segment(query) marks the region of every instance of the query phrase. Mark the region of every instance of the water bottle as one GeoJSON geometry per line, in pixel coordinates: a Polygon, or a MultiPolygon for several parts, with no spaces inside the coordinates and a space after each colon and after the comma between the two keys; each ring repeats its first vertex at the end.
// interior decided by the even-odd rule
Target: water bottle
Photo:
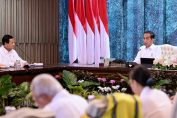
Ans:
{"type": "Polygon", "coordinates": [[[14,64],[15,69],[20,69],[21,68],[21,64],[20,60],[16,60],[14,64]]]}

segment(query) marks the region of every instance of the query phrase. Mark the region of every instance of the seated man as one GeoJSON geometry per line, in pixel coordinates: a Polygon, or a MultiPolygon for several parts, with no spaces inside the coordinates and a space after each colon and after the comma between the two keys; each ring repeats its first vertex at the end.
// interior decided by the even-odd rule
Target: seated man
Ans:
{"type": "Polygon", "coordinates": [[[15,45],[15,38],[13,36],[9,35],[4,35],[2,39],[2,46],[0,48],[0,66],[14,66],[15,63],[18,59],[20,62],[22,66],[23,64],[27,62],[23,60],[22,60],[14,49],[13,49],[15,45]]]}
{"type": "Polygon", "coordinates": [[[33,79],[31,86],[32,95],[35,102],[37,103],[40,108],[44,108],[44,110],[54,112],[56,118],[80,118],[80,117],[85,111],[88,104],[86,100],[83,98],[77,95],[73,95],[67,92],[54,77],[48,74],[40,74],[33,79]]]}
{"type": "Polygon", "coordinates": [[[139,64],[141,63],[140,60],[140,58],[160,58],[161,54],[161,50],[160,47],[157,46],[152,43],[154,43],[154,39],[155,37],[154,33],[150,31],[146,31],[145,33],[144,31],[144,46],[141,46],[138,53],[137,54],[137,55],[134,61],[135,62],[139,64]]]}

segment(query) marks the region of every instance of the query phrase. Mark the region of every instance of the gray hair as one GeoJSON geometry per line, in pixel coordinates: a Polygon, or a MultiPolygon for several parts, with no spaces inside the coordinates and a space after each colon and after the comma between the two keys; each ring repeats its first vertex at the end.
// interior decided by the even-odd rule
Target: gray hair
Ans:
{"type": "Polygon", "coordinates": [[[41,74],[39,75],[38,75],[32,80],[31,87],[32,92],[34,92],[36,96],[39,96],[43,94],[53,97],[54,96],[60,91],[64,88],[61,85],[52,75],[48,74],[41,74]]]}

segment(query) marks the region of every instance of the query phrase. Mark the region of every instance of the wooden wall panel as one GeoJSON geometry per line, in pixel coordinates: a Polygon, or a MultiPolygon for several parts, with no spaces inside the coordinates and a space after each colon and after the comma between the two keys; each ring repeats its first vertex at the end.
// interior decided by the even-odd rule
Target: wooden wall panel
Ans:
{"type": "Polygon", "coordinates": [[[0,37],[2,37],[2,36],[5,32],[5,12],[2,11],[5,11],[5,5],[4,7],[5,1],[4,0],[0,0],[0,37]]]}
{"type": "Polygon", "coordinates": [[[17,44],[16,49],[19,54],[23,59],[27,60],[31,63],[36,62],[42,62],[45,64],[56,64],[59,62],[58,59],[58,33],[57,26],[58,22],[57,7],[57,1],[59,0],[0,0],[0,37],[1,39],[4,34],[10,34],[17,38],[16,39],[17,44]]]}

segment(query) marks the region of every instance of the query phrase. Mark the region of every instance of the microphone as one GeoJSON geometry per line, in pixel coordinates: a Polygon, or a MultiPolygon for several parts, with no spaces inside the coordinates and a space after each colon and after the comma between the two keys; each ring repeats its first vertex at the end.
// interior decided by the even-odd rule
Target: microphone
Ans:
{"type": "MultiPolygon", "coordinates": [[[[31,62],[31,58],[25,53],[23,49],[19,47],[19,44],[16,44],[16,46],[22,53],[27,59],[28,61],[26,62],[31,62]]],[[[29,64],[27,64],[22,67],[26,68],[29,68],[30,67],[29,64]]]]}
{"type": "Polygon", "coordinates": [[[25,65],[22,67],[26,69],[30,68],[29,63],[28,65],[25,65]]]}

